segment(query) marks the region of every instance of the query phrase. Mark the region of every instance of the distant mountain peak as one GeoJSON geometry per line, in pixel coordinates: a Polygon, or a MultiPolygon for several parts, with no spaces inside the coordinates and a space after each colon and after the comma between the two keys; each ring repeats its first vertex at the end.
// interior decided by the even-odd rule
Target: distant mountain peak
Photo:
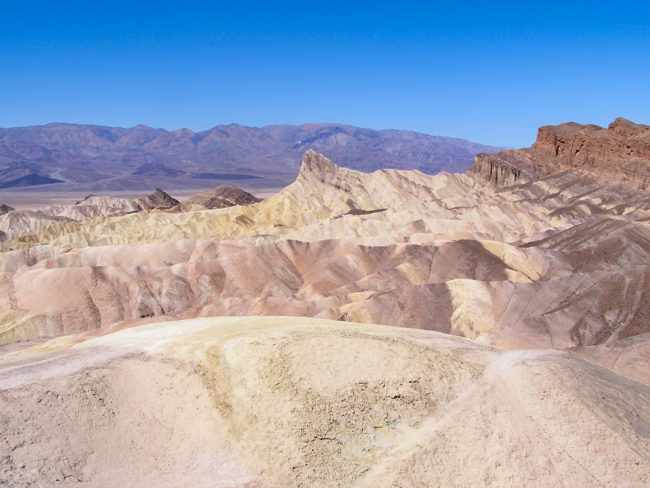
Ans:
{"type": "Polygon", "coordinates": [[[267,126],[262,128],[248,127],[238,124],[220,125],[205,131],[196,132],[183,128],[172,131],[152,128],[142,124],[129,128],[53,123],[46,126],[3,129],[0,133],[0,171],[18,161],[35,164],[44,170],[39,175],[52,178],[28,178],[19,184],[42,184],[43,192],[51,187],[48,183],[57,182],[56,191],[97,192],[116,190],[142,190],[156,186],[174,189],[211,187],[236,179],[258,180],[251,188],[281,188],[294,180],[299,171],[301,159],[306,150],[312,149],[338,162],[344,167],[369,172],[384,168],[417,169],[430,175],[441,171],[465,172],[477,153],[495,151],[499,149],[462,140],[404,131],[366,129],[338,123],[325,123],[267,126]],[[243,176],[237,168],[249,168],[243,176]]]}

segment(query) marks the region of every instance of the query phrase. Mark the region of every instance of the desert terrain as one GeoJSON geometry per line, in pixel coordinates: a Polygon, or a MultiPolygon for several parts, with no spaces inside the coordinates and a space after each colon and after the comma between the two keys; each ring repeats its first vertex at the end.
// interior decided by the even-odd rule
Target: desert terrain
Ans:
{"type": "Polygon", "coordinates": [[[374,130],[339,124],[274,125],[260,128],[229,124],[198,132],[182,129],[170,131],[139,125],[128,128],[56,123],[41,126],[0,128],[0,202],[16,197],[20,201],[25,195],[60,194],[118,193],[132,198],[158,186],[175,195],[221,185],[235,185],[252,193],[273,193],[295,180],[303,153],[310,148],[327,154],[343,166],[369,172],[381,168],[418,169],[431,174],[441,171],[463,172],[471,165],[474,155],[479,152],[497,152],[500,148],[475,143],[465,140],[397,130],[374,130]]]}
{"type": "Polygon", "coordinates": [[[1,408],[0,481],[10,486],[395,486],[648,486],[650,479],[650,145],[650,127],[617,118],[608,128],[575,124],[542,127],[532,148],[480,154],[466,173],[427,174],[418,170],[384,169],[369,173],[339,166],[319,152],[307,148],[295,181],[266,198],[224,184],[189,198],[171,196],[162,189],[135,195],[89,196],[75,203],[0,210],[0,404],[1,408]]]}

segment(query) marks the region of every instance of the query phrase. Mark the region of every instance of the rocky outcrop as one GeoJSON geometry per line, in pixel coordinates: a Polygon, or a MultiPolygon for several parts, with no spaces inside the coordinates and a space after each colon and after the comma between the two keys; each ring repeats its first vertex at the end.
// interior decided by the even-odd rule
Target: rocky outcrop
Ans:
{"type": "Polygon", "coordinates": [[[171,208],[179,204],[180,202],[159,188],[155,188],[157,189],[151,194],[139,199],[136,199],[134,202],[139,205],[142,210],[165,209],[171,208]]]}
{"type": "Polygon", "coordinates": [[[0,203],[0,215],[7,213],[14,210],[15,209],[5,204],[0,203]]]}
{"type": "Polygon", "coordinates": [[[544,126],[539,129],[537,139],[533,145],[534,149],[545,155],[554,156],[571,161],[576,165],[599,167],[637,160],[650,161],[650,126],[637,124],[623,118],[618,118],[605,129],[595,125],[582,125],[574,123],[568,123],[555,126],[544,126]]]}
{"type": "Polygon", "coordinates": [[[571,122],[554,126],[544,126],[539,129],[537,138],[531,148],[502,151],[496,154],[479,154],[469,172],[482,179],[498,185],[506,185],[524,181],[566,170],[576,170],[588,175],[597,181],[608,182],[619,181],[640,189],[646,189],[650,183],[650,126],[637,124],[622,118],[618,118],[606,129],[593,125],[582,125],[571,122]]]}
{"type": "Polygon", "coordinates": [[[520,181],[527,181],[532,179],[537,176],[536,168],[530,164],[526,164],[520,159],[513,161],[515,155],[511,153],[506,155],[502,152],[495,154],[481,153],[477,155],[472,166],[467,172],[496,185],[510,185],[520,181]]]}
{"type": "Polygon", "coordinates": [[[153,193],[142,198],[130,199],[91,195],[86,196],[82,201],[77,202],[73,205],[59,205],[47,207],[37,210],[16,210],[0,216],[0,231],[5,232],[5,238],[18,238],[23,235],[38,232],[46,228],[53,223],[73,223],[84,222],[99,217],[108,217],[140,212],[147,212],[155,209],[166,210],[173,208],[178,205],[178,201],[159,188],[153,193]]]}
{"type": "Polygon", "coordinates": [[[178,209],[185,211],[195,207],[199,208],[214,209],[225,208],[242,205],[249,205],[260,202],[262,200],[239,188],[228,185],[221,185],[200,193],[184,201],[178,209]]]}
{"type": "MultiPolygon", "coordinates": [[[[631,362],[613,361],[614,343],[650,332],[650,233],[647,227],[650,205],[647,193],[622,184],[604,185],[573,171],[558,172],[525,184],[495,189],[477,183],[467,175],[440,174],[432,177],[416,171],[381,170],[370,174],[341,168],[317,152],[307,151],[297,181],[262,202],[219,209],[177,206],[170,211],[140,211],[74,222],[60,216],[45,227],[4,240],[0,257],[0,302],[0,343],[10,343],[75,332],[106,330],[136,321],[215,315],[290,315],[324,317],[444,331],[508,348],[542,348],[575,349],[643,382],[650,382],[648,369],[628,368],[631,362]]],[[[647,342],[634,346],[643,352],[647,342]]]]}

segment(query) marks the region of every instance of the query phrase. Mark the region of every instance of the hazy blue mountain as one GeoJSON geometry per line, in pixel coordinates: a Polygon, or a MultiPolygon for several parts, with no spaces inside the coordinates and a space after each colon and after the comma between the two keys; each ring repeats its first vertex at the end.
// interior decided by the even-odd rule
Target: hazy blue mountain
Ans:
{"type": "Polygon", "coordinates": [[[346,167],[367,171],[385,168],[416,169],[433,174],[441,171],[465,172],[478,152],[494,152],[500,149],[463,140],[398,130],[373,130],[338,124],[279,125],[256,128],[231,124],[196,133],[186,129],[170,131],[138,125],[128,129],[99,126],[54,123],[42,126],[0,129],[0,187],[33,184],[44,190],[122,190],[154,187],[179,188],[205,187],[224,181],[246,180],[247,186],[268,187],[284,186],[295,179],[302,156],[310,147],[346,167]]]}

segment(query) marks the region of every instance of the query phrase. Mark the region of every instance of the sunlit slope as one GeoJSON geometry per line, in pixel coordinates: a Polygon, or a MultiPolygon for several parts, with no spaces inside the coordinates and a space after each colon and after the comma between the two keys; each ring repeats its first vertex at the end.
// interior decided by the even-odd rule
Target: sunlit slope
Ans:
{"type": "Polygon", "coordinates": [[[461,335],[506,348],[552,348],[572,350],[615,370],[648,383],[648,369],[634,366],[637,361],[649,361],[650,303],[650,203],[646,192],[635,191],[620,184],[608,186],[569,170],[510,187],[492,187],[465,175],[425,175],[416,171],[385,170],[369,174],[341,168],[313,151],[306,153],[298,179],[279,193],[257,204],[212,210],[154,210],[86,221],[54,223],[41,231],[6,240],[0,259],[0,344],[87,331],[108,330],[145,321],[213,315],[290,315],[320,317],[436,330],[461,335]]]}
{"type": "Polygon", "coordinates": [[[361,242],[401,242],[420,232],[442,238],[474,237],[485,238],[507,235],[509,241],[519,236],[534,234],[562,224],[561,220],[542,219],[535,204],[520,205],[516,216],[504,209],[491,206],[504,204],[503,198],[475,185],[472,179],[464,175],[443,174],[432,176],[413,171],[384,170],[369,174],[341,168],[314,152],[307,152],[297,181],[277,194],[256,205],[179,213],[159,212],[139,213],[110,218],[99,218],[87,223],[64,222],[51,225],[37,233],[6,242],[4,248],[21,248],[46,242],[57,247],[67,246],[74,247],[149,242],[196,238],[214,240],[258,237],[275,240],[285,238],[309,240],[346,237],[361,242]],[[377,215],[366,212],[377,211],[377,215]]]}
{"type": "Polygon", "coordinates": [[[0,362],[0,407],[13,414],[2,417],[0,481],[12,487],[40,483],[61,486],[194,486],[227,487],[442,486],[615,486],[646,487],[650,481],[650,447],[647,431],[650,420],[650,390],[645,386],[563,353],[550,351],[502,351],[467,340],[432,332],[314,319],[279,317],[233,317],[196,319],[135,327],[72,346],[63,340],[4,356],[0,362]]]}

